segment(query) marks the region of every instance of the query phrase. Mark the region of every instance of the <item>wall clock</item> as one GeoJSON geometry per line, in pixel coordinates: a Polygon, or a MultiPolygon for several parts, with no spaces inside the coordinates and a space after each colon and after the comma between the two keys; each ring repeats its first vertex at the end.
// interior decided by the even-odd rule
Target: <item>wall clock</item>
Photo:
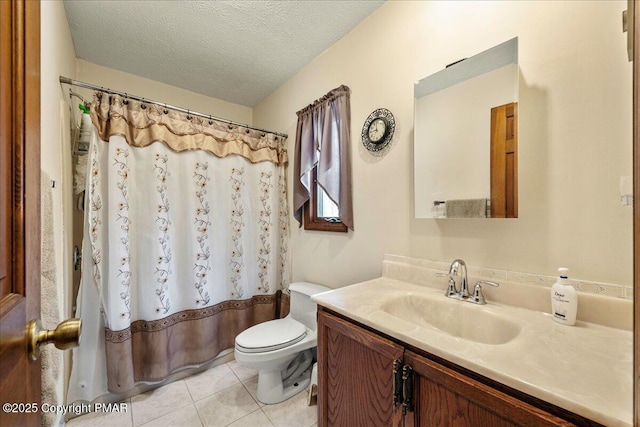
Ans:
{"type": "Polygon", "coordinates": [[[362,133],[362,142],[366,149],[372,152],[379,152],[389,145],[395,130],[395,120],[393,114],[388,110],[384,108],[380,108],[373,111],[364,122],[362,133]]]}

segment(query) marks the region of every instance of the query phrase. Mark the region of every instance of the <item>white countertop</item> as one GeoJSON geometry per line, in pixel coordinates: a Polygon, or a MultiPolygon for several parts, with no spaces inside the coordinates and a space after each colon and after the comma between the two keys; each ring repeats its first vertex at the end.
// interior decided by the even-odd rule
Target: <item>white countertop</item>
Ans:
{"type": "MultiPolygon", "coordinates": [[[[315,295],[312,299],[318,304],[406,343],[443,358],[484,376],[595,421],[608,426],[632,426],[632,379],[633,337],[630,331],[578,321],[575,326],[566,326],[553,321],[550,314],[513,306],[487,301],[487,305],[477,308],[499,314],[520,326],[520,333],[511,341],[499,345],[485,344],[458,338],[436,329],[417,325],[394,316],[380,309],[384,303],[394,298],[423,294],[443,297],[444,289],[439,282],[435,285],[443,289],[382,277],[377,279],[315,295]]],[[[459,304],[472,305],[466,302],[454,301],[459,304]]]]}

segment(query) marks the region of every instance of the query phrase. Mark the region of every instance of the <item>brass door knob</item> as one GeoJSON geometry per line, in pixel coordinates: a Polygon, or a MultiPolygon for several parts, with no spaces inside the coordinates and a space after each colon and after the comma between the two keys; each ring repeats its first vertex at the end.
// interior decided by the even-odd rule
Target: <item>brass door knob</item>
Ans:
{"type": "Polygon", "coordinates": [[[28,354],[31,361],[37,360],[40,354],[40,346],[52,343],[59,349],[64,350],[78,346],[80,341],[82,325],[81,319],[71,318],[60,323],[54,331],[43,329],[40,320],[31,320],[27,327],[28,354]]]}

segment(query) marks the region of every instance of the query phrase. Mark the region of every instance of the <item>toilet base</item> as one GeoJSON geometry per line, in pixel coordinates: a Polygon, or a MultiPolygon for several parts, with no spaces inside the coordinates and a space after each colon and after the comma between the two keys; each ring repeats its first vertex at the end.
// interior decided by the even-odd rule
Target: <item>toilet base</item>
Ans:
{"type": "Polygon", "coordinates": [[[276,404],[284,401],[305,390],[309,386],[311,374],[311,369],[307,369],[299,378],[299,380],[289,386],[283,387],[283,383],[276,372],[276,381],[270,380],[264,376],[259,380],[258,387],[257,398],[261,403],[268,404],[276,404]]]}
{"type": "Polygon", "coordinates": [[[257,399],[264,404],[276,404],[288,399],[309,387],[312,370],[312,352],[308,350],[299,354],[290,364],[288,368],[283,371],[278,369],[260,370],[258,381],[257,399]],[[288,377],[283,378],[286,374],[288,377]]]}

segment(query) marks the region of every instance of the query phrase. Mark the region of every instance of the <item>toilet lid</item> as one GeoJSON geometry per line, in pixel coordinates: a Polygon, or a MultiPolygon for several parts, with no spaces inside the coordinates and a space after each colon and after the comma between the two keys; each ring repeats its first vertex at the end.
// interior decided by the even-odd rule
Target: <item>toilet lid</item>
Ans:
{"type": "Polygon", "coordinates": [[[290,318],[285,318],[264,322],[249,328],[238,335],[235,340],[237,347],[246,352],[262,352],[276,350],[293,344],[303,339],[306,335],[306,328],[302,323],[290,318]]]}

